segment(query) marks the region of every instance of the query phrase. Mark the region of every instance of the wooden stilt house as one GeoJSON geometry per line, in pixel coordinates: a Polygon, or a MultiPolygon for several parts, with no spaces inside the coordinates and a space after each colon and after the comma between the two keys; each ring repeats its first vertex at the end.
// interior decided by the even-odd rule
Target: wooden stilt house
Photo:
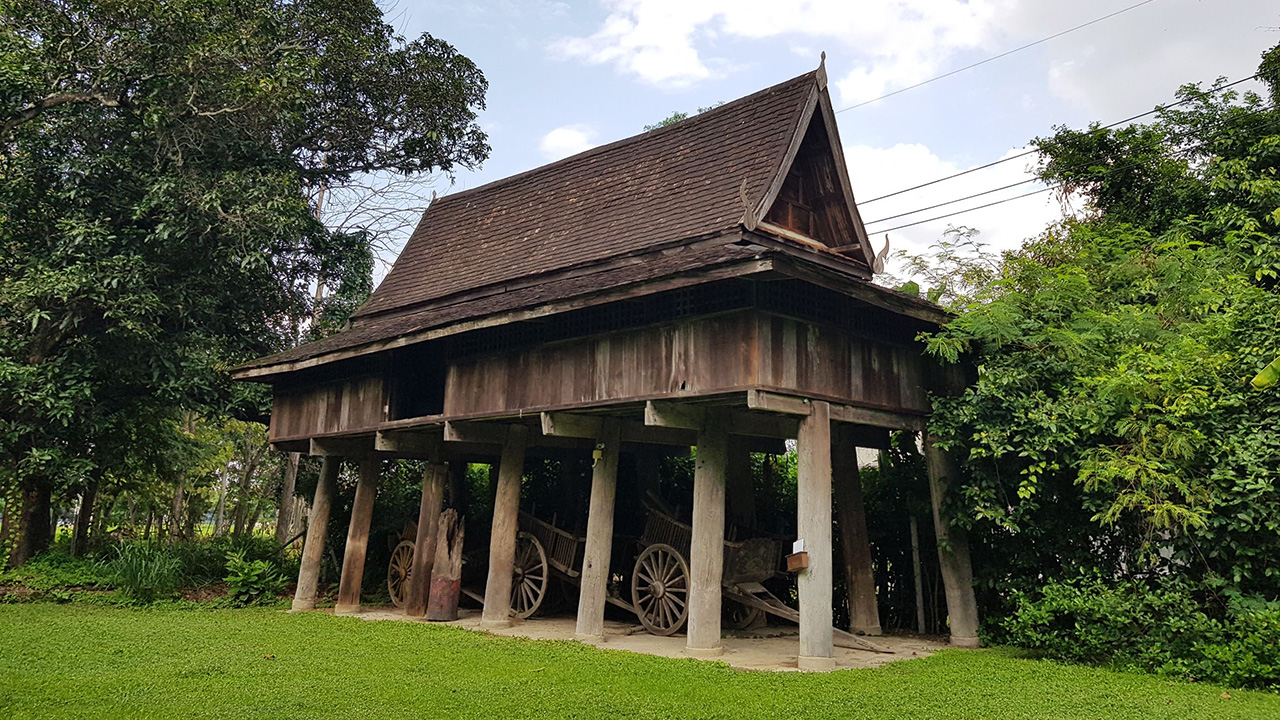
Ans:
{"type": "MultiPolygon", "coordinates": [[[[936,305],[872,284],[874,256],[850,188],[823,68],[676,123],[433,202],[385,280],[342,333],[239,367],[237,379],[270,383],[275,396],[269,435],[276,447],[326,457],[304,558],[297,606],[311,606],[336,465],[343,459],[362,462],[337,602],[339,611],[356,611],[380,457],[431,459],[407,613],[421,613],[434,537],[424,526],[439,510],[443,463],[499,461],[484,603],[485,622],[506,623],[510,613],[522,470],[527,451],[596,452],[581,569],[578,632],[587,637],[602,633],[612,541],[618,453],[664,447],[698,447],[687,552],[688,580],[677,607],[687,616],[687,645],[693,654],[714,654],[719,647],[726,516],[750,491],[733,472],[755,443],[793,437],[799,456],[799,533],[809,564],[799,572],[800,665],[821,668],[832,659],[832,486],[842,499],[858,495],[855,447],[881,447],[890,430],[922,431],[943,373],[923,355],[915,335],[948,319],[936,305]]],[[[965,539],[938,524],[953,643],[976,644],[976,619],[965,539]]],[[[927,444],[935,505],[955,464],[927,444]]],[[[860,630],[878,631],[873,588],[853,620],[860,630]]],[[[854,577],[871,578],[864,530],[861,551],[853,553],[854,577]]]]}

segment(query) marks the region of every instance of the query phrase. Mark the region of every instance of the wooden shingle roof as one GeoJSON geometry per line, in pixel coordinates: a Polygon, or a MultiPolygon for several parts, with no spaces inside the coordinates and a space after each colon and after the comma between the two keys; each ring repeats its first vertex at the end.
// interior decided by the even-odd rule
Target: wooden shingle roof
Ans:
{"type": "Polygon", "coordinates": [[[815,88],[815,73],[809,73],[672,125],[635,136],[517,175],[439,199],[428,208],[391,271],[355,318],[408,308],[477,287],[590,262],[682,238],[714,232],[737,224],[745,209],[739,194],[745,179],[747,197],[758,202],[777,172],[796,128],[808,94],[815,88]]]}
{"type": "Polygon", "coordinates": [[[811,122],[821,122],[828,132],[857,237],[848,239],[854,252],[835,252],[782,239],[773,251],[802,255],[825,254],[824,261],[857,278],[869,279],[871,258],[847,181],[826,86],[825,71],[821,68],[674,124],[606,145],[511,177],[437,199],[429,206],[389,274],[342,332],[241,366],[237,377],[264,376],[298,365],[324,362],[328,354],[372,351],[412,341],[409,335],[491,314],[568,298],[759,256],[761,249],[738,246],[743,231],[754,231],[776,196],[811,122]]]}

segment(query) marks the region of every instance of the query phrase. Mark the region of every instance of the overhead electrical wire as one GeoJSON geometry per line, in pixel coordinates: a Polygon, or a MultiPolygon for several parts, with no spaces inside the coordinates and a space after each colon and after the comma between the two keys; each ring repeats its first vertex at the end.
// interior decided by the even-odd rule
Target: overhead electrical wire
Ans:
{"type": "Polygon", "coordinates": [[[1144,0],[1106,15],[1081,24],[1046,37],[937,76],[865,101],[843,108],[835,113],[844,112],[870,104],[960,73],[1030,48],[1103,21],[1156,1],[1157,0],[1144,0]]]}
{"type": "MultiPolygon", "coordinates": [[[[868,230],[868,233],[887,233],[991,207],[1059,189],[1068,183],[1062,182],[1054,185],[1007,198],[964,209],[922,220],[912,222],[885,229],[868,230]]],[[[1278,106],[1272,106],[1259,111],[1225,121],[1220,125],[1225,125],[1246,117],[1252,117],[1267,112],[1276,110],[1278,106]]],[[[1213,140],[1209,140],[1196,146],[1178,151],[1172,155],[1185,155],[1207,147],[1213,140]]],[[[1135,167],[1142,163],[1134,162],[1114,167],[1106,171],[1108,173],[1135,167]]],[[[1267,127],[1280,125],[1280,118],[1262,126],[1267,127]]],[[[923,208],[903,215],[911,215],[932,208],[923,208]]],[[[893,218],[884,218],[878,221],[870,221],[868,225],[888,220],[893,218]]],[[[953,202],[957,202],[968,198],[963,198],[953,202]]],[[[953,204],[949,202],[939,205],[953,204]]]]}
{"type": "MultiPolygon", "coordinates": [[[[992,167],[1038,153],[1038,149],[1030,150],[923,183],[869,199],[858,201],[858,206],[864,206],[877,201],[893,197],[992,167]]],[[[1149,111],[1135,115],[1101,126],[1097,130],[1110,129],[1193,101],[1197,99],[1193,97],[1185,99],[1165,105],[1161,105],[1149,111]]],[[[1251,80],[1257,79],[1259,75],[1255,74],[1211,89],[1205,93],[1213,94],[1251,80]]]]}
{"type": "MultiPolygon", "coordinates": [[[[1021,181],[946,201],[866,222],[867,225],[875,224],[911,215],[988,195],[1024,185],[1042,181],[1037,177],[1031,177],[1021,181]]],[[[1092,162],[1083,162],[1070,166],[1065,170],[1072,171],[1088,167],[1092,162]]],[[[1237,121],[1241,117],[1230,117],[1218,123],[1213,127],[1219,127],[1237,121]]]]}

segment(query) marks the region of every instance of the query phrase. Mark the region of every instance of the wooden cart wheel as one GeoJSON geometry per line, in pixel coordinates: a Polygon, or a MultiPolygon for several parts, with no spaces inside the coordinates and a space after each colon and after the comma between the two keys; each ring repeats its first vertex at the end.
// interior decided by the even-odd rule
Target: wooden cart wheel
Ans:
{"type": "Polygon", "coordinates": [[[529,618],[538,610],[546,596],[549,574],[546,552],[541,543],[536,537],[526,532],[520,532],[517,537],[515,562],[513,568],[513,574],[511,596],[511,611],[514,616],[521,619],[529,618]]]}
{"type": "Polygon", "coordinates": [[[749,606],[727,598],[723,600],[722,611],[722,621],[727,628],[739,630],[751,627],[764,612],[756,607],[749,606]]]}
{"type": "Polygon", "coordinates": [[[677,550],[669,545],[657,543],[645,547],[637,559],[632,578],[632,596],[634,608],[640,622],[650,633],[661,636],[668,636],[678,632],[684,625],[688,616],[689,569],[685,560],[677,550]]]}
{"type": "Polygon", "coordinates": [[[410,577],[415,549],[415,543],[407,540],[399,543],[392,552],[391,558],[388,569],[387,582],[388,591],[393,604],[397,608],[403,607],[406,599],[408,587],[406,583],[410,577]]]}

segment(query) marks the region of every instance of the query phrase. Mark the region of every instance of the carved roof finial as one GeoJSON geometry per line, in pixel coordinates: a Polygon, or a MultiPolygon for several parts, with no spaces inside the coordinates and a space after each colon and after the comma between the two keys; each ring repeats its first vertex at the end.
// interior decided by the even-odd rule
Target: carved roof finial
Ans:
{"type": "Polygon", "coordinates": [[[744,213],[740,222],[743,225],[749,230],[755,230],[759,222],[748,196],[748,179],[744,177],[739,189],[739,198],[744,207],[744,213]]]}
{"type": "Polygon", "coordinates": [[[826,89],[827,83],[827,74],[825,68],[826,53],[823,50],[820,55],[820,64],[816,72],[817,83],[820,90],[826,89]]]}
{"type": "Polygon", "coordinates": [[[885,234],[885,247],[875,256],[873,266],[873,273],[880,273],[884,272],[885,266],[885,262],[889,253],[890,246],[889,235],[885,234]]]}

